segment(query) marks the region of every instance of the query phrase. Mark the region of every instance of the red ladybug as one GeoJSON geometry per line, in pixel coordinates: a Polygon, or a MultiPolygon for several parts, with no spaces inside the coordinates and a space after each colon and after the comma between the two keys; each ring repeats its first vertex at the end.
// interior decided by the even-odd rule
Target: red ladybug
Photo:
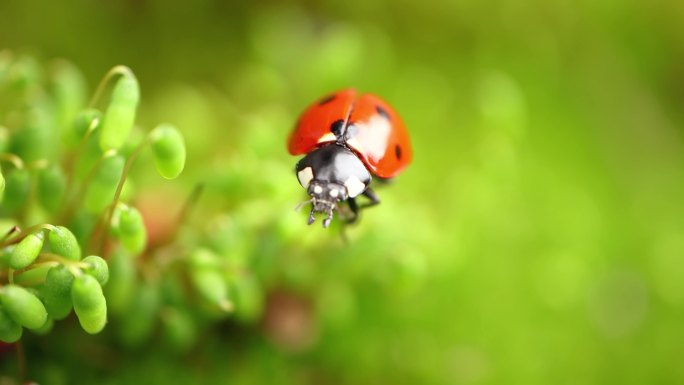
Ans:
{"type": "Polygon", "coordinates": [[[303,113],[289,139],[288,148],[291,155],[307,154],[296,164],[296,171],[299,182],[312,198],[308,201],[313,203],[308,221],[309,225],[315,221],[314,214],[318,212],[327,214],[322,226],[328,227],[339,202],[347,201],[353,215],[347,219],[351,222],[356,219],[360,208],[371,206],[380,202],[377,196],[369,186],[373,175],[384,180],[398,175],[411,161],[412,151],[407,131],[399,115],[386,103],[378,97],[370,94],[361,94],[353,89],[346,89],[323,98],[308,107],[303,113]],[[365,195],[370,201],[361,207],[356,203],[355,197],[365,195]]]}

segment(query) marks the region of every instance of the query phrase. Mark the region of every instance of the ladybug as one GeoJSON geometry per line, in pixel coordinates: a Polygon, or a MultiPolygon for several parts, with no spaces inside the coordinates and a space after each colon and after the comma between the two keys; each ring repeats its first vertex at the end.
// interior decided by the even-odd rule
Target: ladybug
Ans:
{"type": "Polygon", "coordinates": [[[355,221],[361,208],[372,206],[380,203],[379,198],[369,186],[374,176],[382,180],[393,178],[406,168],[412,159],[412,149],[406,128],[398,114],[385,102],[375,95],[358,93],[355,89],[345,89],[323,98],[309,106],[302,114],[289,138],[288,149],[291,155],[307,154],[296,164],[296,174],[299,182],[312,198],[302,204],[312,202],[312,207],[308,220],[309,225],[315,221],[314,213],[323,213],[327,215],[323,222],[323,227],[328,227],[340,202],[347,202],[351,213],[347,221],[355,221]],[[356,198],[362,194],[370,200],[362,206],[357,205],[356,198]]]}

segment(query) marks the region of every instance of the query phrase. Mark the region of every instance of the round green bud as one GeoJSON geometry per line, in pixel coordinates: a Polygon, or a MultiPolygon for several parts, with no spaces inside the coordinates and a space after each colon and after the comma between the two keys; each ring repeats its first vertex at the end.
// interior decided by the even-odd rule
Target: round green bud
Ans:
{"type": "Polygon", "coordinates": [[[119,155],[109,156],[104,158],[96,172],[87,192],[85,198],[85,206],[90,212],[99,213],[111,203],[114,197],[119,181],[122,176],[123,169],[125,164],[125,159],[119,155]]]}
{"type": "Polygon", "coordinates": [[[41,65],[36,58],[26,55],[22,55],[13,62],[9,69],[7,79],[9,86],[17,90],[23,91],[39,84],[42,80],[44,75],[42,66],[41,65]]]}
{"type": "Polygon", "coordinates": [[[197,248],[191,253],[189,257],[189,261],[193,269],[212,269],[219,268],[221,263],[220,257],[211,250],[204,248],[197,248]]]}
{"type": "Polygon", "coordinates": [[[33,333],[43,336],[48,334],[52,331],[54,324],[54,320],[49,317],[48,316],[47,320],[43,326],[37,329],[32,330],[33,333]]]}
{"type": "Polygon", "coordinates": [[[244,274],[237,277],[233,283],[232,287],[235,294],[236,310],[236,316],[240,321],[251,322],[256,320],[262,315],[264,304],[264,295],[260,286],[253,276],[244,274]]]}
{"type": "Polygon", "coordinates": [[[6,184],[4,192],[3,203],[4,208],[12,215],[22,209],[29,195],[31,183],[30,173],[25,169],[15,169],[6,176],[6,184]]]}
{"type": "Polygon", "coordinates": [[[79,112],[74,121],[73,128],[74,133],[77,138],[83,138],[89,130],[93,130],[100,126],[101,122],[101,113],[99,110],[92,108],[79,112]],[[98,123],[93,126],[93,122],[97,119],[98,123]]]}
{"type": "Polygon", "coordinates": [[[12,252],[15,247],[15,245],[11,245],[1,248],[0,250],[0,269],[9,267],[9,260],[12,254],[12,252]]]}
{"type": "Polygon", "coordinates": [[[119,79],[114,87],[109,105],[105,112],[100,139],[100,146],[103,151],[111,149],[119,149],[126,141],[135,121],[136,111],[140,96],[138,81],[132,73],[122,75],[119,79]]]}
{"type": "Polygon", "coordinates": [[[37,329],[43,326],[47,320],[47,313],[43,304],[35,294],[24,288],[19,286],[10,284],[5,286],[0,289],[0,301],[10,317],[19,324],[30,329],[37,329]]]}
{"type": "Polygon", "coordinates": [[[138,280],[135,262],[132,257],[119,248],[111,257],[108,261],[110,276],[106,288],[106,297],[108,301],[108,308],[112,314],[119,315],[126,315],[133,299],[136,294],[137,278],[138,280]]]}
{"type": "Polygon", "coordinates": [[[14,269],[22,269],[33,263],[40,253],[43,247],[44,239],[42,232],[38,232],[36,233],[32,233],[28,235],[17,244],[9,257],[9,266],[14,269]]]}
{"type": "Polygon", "coordinates": [[[11,318],[1,306],[0,309],[0,341],[7,343],[13,343],[17,341],[21,338],[23,330],[22,326],[20,325],[11,318]]]}
{"type": "Polygon", "coordinates": [[[101,286],[104,286],[107,282],[109,278],[109,269],[107,264],[105,260],[98,256],[93,255],[85,257],[82,262],[86,263],[89,266],[82,269],[84,272],[96,278],[96,279],[101,286]]]}
{"type": "Polygon", "coordinates": [[[121,206],[117,208],[113,222],[113,230],[120,240],[125,249],[135,256],[140,253],[145,249],[147,242],[147,233],[142,216],[138,210],[133,207],[121,206]]]}
{"type": "Polygon", "coordinates": [[[219,271],[213,269],[199,268],[201,269],[193,268],[190,273],[192,283],[195,289],[203,299],[225,312],[229,312],[233,309],[233,305],[228,296],[228,286],[226,281],[219,271]]]}
{"type": "Polygon", "coordinates": [[[56,212],[61,206],[66,184],[66,178],[61,168],[55,165],[38,170],[38,187],[37,196],[40,203],[46,210],[52,213],[56,212]]]}
{"type": "Polygon", "coordinates": [[[50,89],[51,93],[54,97],[56,117],[60,128],[68,127],[80,109],[86,102],[86,83],[82,74],[75,65],[65,60],[59,60],[54,63],[51,74],[52,80],[50,83],[50,89]]]}
{"type": "Polygon", "coordinates": [[[11,136],[10,151],[20,157],[26,162],[42,159],[52,160],[58,149],[58,140],[57,133],[49,99],[44,98],[30,104],[22,113],[21,124],[13,131],[11,136]]]}
{"type": "Polygon", "coordinates": [[[64,318],[70,313],[72,308],[71,289],[75,278],[69,269],[62,265],[50,268],[41,291],[45,306],[48,313],[53,319],[59,320],[64,318]]]}
{"type": "Polygon", "coordinates": [[[164,336],[167,343],[177,352],[184,352],[191,348],[197,339],[197,327],[188,309],[166,308],[162,314],[162,318],[165,327],[164,332],[164,336]]]}
{"type": "Polygon", "coordinates": [[[160,304],[160,294],[159,287],[146,283],[142,283],[137,289],[133,300],[130,306],[127,310],[128,314],[121,319],[120,338],[127,346],[132,347],[139,346],[146,342],[155,330],[158,311],[160,304]]]}
{"type": "Polygon", "coordinates": [[[164,124],[155,128],[150,135],[152,142],[152,147],[156,167],[161,176],[168,179],[174,179],[181,173],[184,168],[186,159],[186,151],[184,139],[181,133],[174,127],[168,124],[164,124]]]}
{"type": "Polygon", "coordinates": [[[83,274],[75,279],[71,289],[71,295],[74,309],[82,327],[88,334],[95,334],[101,331],[105,326],[107,319],[107,311],[106,300],[103,294],[101,286],[95,278],[91,275],[83,274]]]}
{"type": "Polygon", "coordinates": [[[58,226],[49,232],[48,238],[50,247],[53,253],[57,254],[74,261],[80,260],[81,256],[81,250],[77,240],[73,233],[67,228],[62,226],[58,226]]]}

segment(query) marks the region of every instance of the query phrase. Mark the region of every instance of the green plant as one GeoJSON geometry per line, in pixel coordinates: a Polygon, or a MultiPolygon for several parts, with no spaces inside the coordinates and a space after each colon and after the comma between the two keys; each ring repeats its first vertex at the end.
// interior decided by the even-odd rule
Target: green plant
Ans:
{"type": "MultiPolygon", "coordinates": [[[[233,141],[208,141],[212,147],[199,147],[195,136],[203,136],[202,125],[190,126],[194,136],[186,138],[193,151],[186,153],[184,137],[172,125],[162,124],[149,131],[137,127],[116,129],[128,125],[141,96],[131,70],[125,67],[114,67],[99,86],[90,105],[86,105],[82,83],[75,68],[61,61],[58,68],[69,68],[67,80],[52,78],[64,72],[47,71],[31,84],[43,89],[41,103],[9,86],[16,83],[15,74],[0,81],[3,102],[26,98],[26,104],[41,112],[45,127],[59,127],[54,133],[33,132],[35,138],[51,136],[59,146],[26,149],[14,138],[23,136],[19,122],[9,119],[19,107],[1,106],[0,123],[7,125],[6,188],[0,210],[8,232],[0,282],[4,287],[19,285],[38,297],[48,316],[43,326],[31,331],[45,335],[53,324],[74,312],[85,332],[104,334],[92,343],[107,343],[113,355],[149,347],[152,340],[163,342],[168,353],[184,354],[225,323],[250,326],[239,330],[252,333],[259,324],[270,341],[284,349],[303,349],[314,330],[292,337],[283,336],[285,319],[274,319],[272,314],[289,301],[306,305],[288,310],[333,330],[350,321],[365,290],[391,295],[412,290],[422,274],[422,256],[416,244],[398,240],[410,213],[388,199],[382,205],[393,216],[369,215],[359,228],[348,229],[351,241],[343,242],[338,222],[326,231],[307,227],[304,214],[293,210],[302,193],[292,172],[293,158],[285,157],[280,136],[270,134],[277,128],[289,126],[293,118],[275,107],[249,110],[227,119],[242,135],[233,141]],[[172,189],[153,187],[147,173],[155,168],[163,178],[175,178],[183,170],[187,155],[202,166],[186,170],[183,180],[200,180],[186,198],[172,189]],[[60,83],[59,92],[47,92],[51,83],[60,83]],[[55,106],[69,106],[69,111],[56,112],[55,106]],[[14,268],[8,264],[12,253],[14,268]]],[[[10,312],[0,311],[0,338],[8,342],[20,339],[22,329],[10,312]]],[[[9,73],[43,74],[41,65],[30,57],[11,57],[9,73]],[[14,68],[29,62],[31,71],[14,68]]],[[[63,348],[71,329],[66,327],[45,337],[57,342],[47,345],[63,348]]],[[[176,119],[183,120],[185,103],[170,109],[164,104],[159,115],[174,112],[176,119]]],[[[38,368],[37,378],[49,378],[48,369],[38,368]]],[[[213,124],[224,126],[226,118],[218,115],[213,124]]],[[[75,353],[86,340],[73,343],[75,353]]]]}
{"type": "Polygon", "coordinates": [[[115,66],[103,79],[88,107],[84,108],[85,84],[79,72],[69,63],[62,61],[53,62],[45,72],[36,60],[28,56],[15,57],[5,51],[0,83],[3,103],[0,108],[5,126],[0,127],[6,141],[0,144],[0,160],[4,162],[0,186],[4,193],[1,209],[3,220],[0,267],[0,341],[14,342],[21,338],[23,327],[44,334],[51,328],[53,320],[62,320],[74,309],[82,327],[88,334],[100,333],[107,321],[107,303],[102,288],[109,279],[108,255],[120,247],[110,241],[110,235],[128,252],[122,258],[132,258],[143,253],[146,243],[146,232],[141,215],[136,209],[121,202],[124,186],[134,161],[145,148],[152,147],[157,167],[164,178],[172,179],[179,175],[185,164],[184,139],[175,127],[165,123],[143,135],[132,135],[140,93],[137,79],[129,67],[115,66]],[[102,101],[111,83],[108,101],[102,101]],[[104,105],[104,114],[97,108],[104,105]],[[92,254],[82,259],[83,253],[92,254]]]}

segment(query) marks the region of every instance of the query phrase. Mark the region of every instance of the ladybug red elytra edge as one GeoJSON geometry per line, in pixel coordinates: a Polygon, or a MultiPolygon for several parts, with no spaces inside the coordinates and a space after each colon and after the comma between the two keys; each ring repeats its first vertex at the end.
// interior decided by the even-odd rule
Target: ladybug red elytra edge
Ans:
{"type": "Polygon", "coordinates": [[[302,114],[289,138],[288,149],[291,155],[307,154],[296,164],[296,173],[300,183],[311,197],[302,204],[312,202],[312,207],[308,221],[309,226],[315,221],[314,213],[323,213],[327,214],[322,226],[328,228],[339,202],[347,201],[352,215],[346,219],[349,223],[357,219],[359,209],[379,204],[380,200],[369,186],[373,176],[383,179],[393,178],[409,165],[412,158],[412,149],[407,131],[399,115],[385,102],[375,95],[358,93],[355,89],[345,89],[323,98],[309,106],[302,114]],[[360,207],[355,200],[360,195],[367,197],[370,201],[360,207]]]}

